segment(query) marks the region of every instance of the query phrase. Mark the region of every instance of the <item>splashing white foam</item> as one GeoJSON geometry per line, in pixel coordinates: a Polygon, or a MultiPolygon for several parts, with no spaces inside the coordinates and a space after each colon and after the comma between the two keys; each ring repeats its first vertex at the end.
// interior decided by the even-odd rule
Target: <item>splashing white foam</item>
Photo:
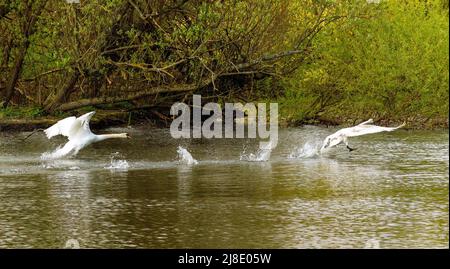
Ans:
{"type": "Polygon", "coordinates": [[[319,155],[319,151],[320,143],[316,142],[306,142],[303,146],[299,147],[298,147],[292,152],[288,155],[288,158],[291,159],[307,158],[311,158],[319,155]]]}
{"type": "Polygon", "coordinates": [[[177,150],[178,155],[179,163],[189,165],[198,164],[198,161],[194,159],[190,153],[184,148],[180,146],[179,146],[177,150]]]}
{"type": "Polygon", "coordinates": [[[45,161],[58,159],[59,156],[57,154],[62,147],[62,144],[55,149],[55,150],[42,153],[40,157],[41,159],[41,160],[45,161]]]}
{"type": "Polygon", "coordinates": [[[114,170],[126,170],[128,169],[130,165],[129,164],[126,160],[121,160],[116,158],[121,157],[121,156],[119,152],[117,152],[110,155],[110,165],[104,168],[114,170]]]}
{"type": "Polygon", "coordinates": [[[41,163],[41,167],[45,168],[46,169],[61,169],[76,170],[80,170],[79,162],[75,160],[59,159],[46,159],[45,161],[41,163]]]}
{"type": "Polygon", "coordinates": [[[129,167],[129,163],[125,160],[112,160],[110,166],[106,167],[107,169],[120,170],[127,170],[129,167]]]}
{"type": "Polygon", "coordinates": [[[241,161],[256,162],[265,162],[269,160],[273,149],[273,144],[271,140],[266,146],[262,147],[259,148],[255,154],[253,153],[246,154],[245,150],[241,153],[240,158],[241,161]]]}
{"type": "Polygon", "coordinates": [[[41,154],[40,159],[43,160],[49,160],[53,159],[51,157],[51,152],[45,152],[41,154]]]}

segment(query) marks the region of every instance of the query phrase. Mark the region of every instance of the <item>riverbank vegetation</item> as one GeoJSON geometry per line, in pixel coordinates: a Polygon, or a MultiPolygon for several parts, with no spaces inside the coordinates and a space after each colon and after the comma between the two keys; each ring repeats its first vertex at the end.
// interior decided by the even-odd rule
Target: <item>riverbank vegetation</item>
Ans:
{"type": "Polygon", "coordinates": [[[418,127],[448,126],[449,37],[448,0],[376,1],[343,0],[291,1],[262,0],[228,1],[177,0],[159,1],[129,0],[81,0],[79,4],[61,0],[0,0],[0,118],[30,118],[65,115],[88,109],[123,111],[138,115],[132,118],[156,118],[167,122],[170,106],[177,101],[189,102],[193,93],[202,94],[203,100],[222,102],[246,102],[255,101],[278,102],[280,106],[280,116],[283,121],[292,124],[327,122],[339,124],[372,117],[379,121],[394,122],[407,121],[418,127]]]}

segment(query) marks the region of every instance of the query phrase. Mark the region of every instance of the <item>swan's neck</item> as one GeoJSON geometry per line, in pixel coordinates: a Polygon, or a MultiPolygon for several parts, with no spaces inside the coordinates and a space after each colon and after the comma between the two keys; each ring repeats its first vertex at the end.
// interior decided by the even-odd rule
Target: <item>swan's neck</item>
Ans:
{"type": "Polygon", "coordinates": [[[97,135],[96,138],[97,136],[97,141],[101,141],[112,138],[126,138],[129,136],[125,133],[121,133],[119,134],[107,134],[97,135]]]}

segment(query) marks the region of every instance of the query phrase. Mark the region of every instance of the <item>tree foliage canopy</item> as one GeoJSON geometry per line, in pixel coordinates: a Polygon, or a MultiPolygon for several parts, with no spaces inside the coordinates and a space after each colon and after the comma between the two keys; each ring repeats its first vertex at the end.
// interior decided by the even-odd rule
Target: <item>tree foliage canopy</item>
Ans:
{"type": "Polygon", "coordinates": [[[379,5],[360,0],[330,0],[293,1],[259,0],[210,1],[200,0],[93,0],[72,4],[62,0],[0,0],[0,93],[3,97],[3,108],[10,105],[38,107],[47,114],[93,106],[125,104],[128,109],[157,109],[187,98],[195,91],[209,98],[219,100],[253,100],[260,99],[281,101],[284,115],[289,120],[300,122],[340,111],[350,105],[354,117],[376,112],[379,117],[395,115],[400,111],[431,116],[449,107],[430,109],[443,106],[441,99],[449,95],[443,89],[448,83],[448,1],[427,0],[401,1],[382,1],[379,5]]]}

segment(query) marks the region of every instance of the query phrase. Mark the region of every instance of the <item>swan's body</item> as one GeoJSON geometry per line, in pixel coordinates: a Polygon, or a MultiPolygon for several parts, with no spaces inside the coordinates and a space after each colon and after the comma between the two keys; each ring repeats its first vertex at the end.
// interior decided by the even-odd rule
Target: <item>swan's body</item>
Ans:
{"type": "Polygon", "coordinates": [[[129,138],[128,133],[114,134],[109,134],[97,135],[91,132],[89,125],[89,121],[95,113],[95,111],[84,114],[78,118],[73,116],[61,120],[43,131],[49,139],[57,135],[62,135],[68,137],[69,141],[61,148],[59,148],[52,153],[49,157],[54,158],[60,158],[70,154],[75,155],[79,152],[78,151],[91,144],[100,141],[111,138],[129,138]]]}
{"type": "Polygon", "coordinates": [[[374,125],[372,125],[373,121],[374,120],[370,119],[353,127],[345,128],[340,130],[333,134],[326,137],[323,143],[321,150],[322,151],[325,149],[333,147],[341,143],[345,143],[346,147],[351,151],[355,149],[349,147],[348,142],[348,137],[360,136],[363,135],[376,133],[388,131],[387,132],[393,131],[404,126],[405,123],[399,126],[395,127],[385,127],[374,125]]]}

